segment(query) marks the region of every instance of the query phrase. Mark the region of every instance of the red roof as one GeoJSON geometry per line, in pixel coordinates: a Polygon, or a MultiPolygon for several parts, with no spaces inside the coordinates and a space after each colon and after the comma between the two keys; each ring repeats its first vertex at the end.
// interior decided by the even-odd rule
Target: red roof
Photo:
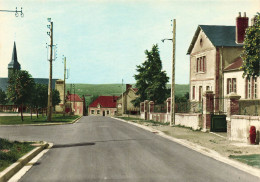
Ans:
{"type": "Polygon", "coordinates": [[[83,100],[78,96],[80,95],[74,94],[68,94],[67,97],[67,101],[69,101],[74,102],[72,101],[79,102],[83,102],[83,100]]]}
{"type": "Polygon", "coordinates": [[[99,104],[101,106],[99,107],[110,108],[116,108],[116,103],[117,105],[116,99],[117,101],[118,96],[99,96],[98,98],[89,105],[89,107],[98,107],[99,104]]]}
{"type": "Polygon", "coordinates": [[[227,66],[224,70],[226,71],[239,69],[242,65],[243,63],[243,61],[241,57],[239,57],[235,59],[234,62],[227,66]]]}

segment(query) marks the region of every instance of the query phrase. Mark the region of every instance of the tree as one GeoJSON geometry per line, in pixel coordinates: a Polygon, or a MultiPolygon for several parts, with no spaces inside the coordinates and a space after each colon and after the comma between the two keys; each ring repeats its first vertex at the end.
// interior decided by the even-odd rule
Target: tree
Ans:
{"type": "Polygon", "coordinates": [[[0,88],[0,104],[5,105],[7,102],[7,96],[5,92],[0,88]]]}
{"type": "Polygon", "coordinates": [[[260,13],[258,13],[255,17],[255,22],[253,26],[247,28],[244,43],[244,50],[241,56],[243,60],[243,63],[242,68],[244,72],[243,75],[243,77],[260,76],[260,72],[259,68],[260,64],[260,13]]]}
{"type": "Polygon", "coordinates": [[[167,96],[169,93],[169,89],[166,88],[166,85],[169,79],[167,76],[165,71],[162,71],[162,63],[160,57],[158,45],[153,45],[153,46],[151,51],[146,50],[145,53],[147,58],[142,64],[137,66],[137,70],[138,74],[134,75],[134,77],[136,81],[136,86],[138,89],[137,95],[138,93],[139,97],[134,100],[133,101],[133,105],[138,106],[141,102],[145,100],[149,100],[153,101],[157,104],[161,104],[162,103],[166,100],[167,96]]]}
{"type": "Polygon", "coordinates": [[[35,109],[36,110],[37,118],[38,118],[39,109],[47,107],[48,90],[48,89],[47,85],[36,83],[34,88],[32,94],[30,102],[30,105],[31,109],[35,109]]]}
{"type": "Polygon", "coordinates": [[[35,84],[33,79],[30,74],[26,71],[22,70],[23,71],[17,71],[13,73],[12,74],[9,79],[8,82],[9,84],[7,90],[7,95],[10,101],[19,106],[20,107],[21,115],[21,119],[23,122],[23,107],[30,102],[30,97],[32,96],[33,90],[35,84]]]}
{"type": "Polygon", "coordinates": [[[52,106],[54,107],[60,103],[61,102],[60,95],[59,91],[55,89],[54,89],[52,93],[52,106]]]}

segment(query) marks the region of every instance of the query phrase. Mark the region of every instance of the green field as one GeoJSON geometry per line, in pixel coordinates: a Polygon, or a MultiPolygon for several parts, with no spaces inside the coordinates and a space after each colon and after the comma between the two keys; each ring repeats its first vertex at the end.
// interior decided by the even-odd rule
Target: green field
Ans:
{"type": "MultiPolygon", "coordinates": [[[[85,95],[86,97],[86,101],[88,107],[89,104],[91,103],[89,103],[92,97],[97,96],[117,96],[121,95],[122,91],[122,84],[75,84],[75,93],[79,95],[80,96],[85,95]]],[[[182,96],[187,92],[189,92],[189,85],[187,84],[176,84],[175,87],[176,92],[175,90],[176,95],[182,96]]],[[[72,93],[74,93],[74,89],[71,84],[66,84],[66,90],[68,90],[72,93]]],[[[123,91],[125,91],[126,86],[124,83],[123,87],[123,91]]],[[[169,84],[167,84],[167,87],[169,88],[172,86],[169,84]]],[[[132,84],[133,86],[134,88],[134,84],[132,84]]]]}
{"type": "Polygon", "coordinates": [[[40,114],[38,119],[35,115],[34,117],[33,115],[32,120],[30,116],[24,116],[24,121],[21,121],[21,117],[19,116],[1,116],[0,119],[0,125],[8,125],[25,124],[38,124],[55,123],[67,123],[72,121],[79,117],[79,116],[76,115],[66,116],[65,117],[61,114],[53,114],[52,119],[52,121],[48,122],[47,120],[47,116],[43,116],[40,114]]]}

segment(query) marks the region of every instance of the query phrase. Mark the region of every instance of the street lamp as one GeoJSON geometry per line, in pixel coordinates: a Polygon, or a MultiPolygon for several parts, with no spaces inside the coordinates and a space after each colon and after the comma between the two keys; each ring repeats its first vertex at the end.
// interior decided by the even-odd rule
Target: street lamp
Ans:
{"type": "Polygon", "coordinates": [[[175,123],[175,52],[176,36],[176,19],[170,21],[173,21],[173,38],[171,39],[162,39],[161,41],[164,43],[165,40],[171,40],[173,43],[173,48],[172,65],[172,75],[171,92],[171,117],[170,124],[172,127],[175,123]]]}
{"type": "Polygon", "coordinates": [[[15,12],[15,16],[18,17],[20,12],[20,16],[23,17],[24,17],[24,13],[22,12],[22,6],[20,11],[17,10],[17,8],[16,6],[16,10],[0,10],[0,12],[15,12]]]}

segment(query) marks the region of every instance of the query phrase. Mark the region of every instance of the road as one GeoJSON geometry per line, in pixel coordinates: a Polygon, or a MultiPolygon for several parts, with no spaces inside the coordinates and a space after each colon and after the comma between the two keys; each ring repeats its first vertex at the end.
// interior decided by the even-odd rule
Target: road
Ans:
{"type": "Polygon", "coordinates": [[[16,126],[0,127],[0,137],[3,137],[14,140],[24,140],[29,141],[42,140],[54,143],[54,146],[22,177],[20,181],[28,182],[43,181],[49,182],[54,181],[84,181],[135,182],[177,182],[181,181],[186,182],[202,182],[206,181],[213,182],[218,182],[259,181],[259,179],[249,174],[196,152],[181,145],[173,142],[137,127],[111,118],[103,117],[92,117],[88,116],[81,119],[78,123],[71,125],[43,126],[16,126]]]}

